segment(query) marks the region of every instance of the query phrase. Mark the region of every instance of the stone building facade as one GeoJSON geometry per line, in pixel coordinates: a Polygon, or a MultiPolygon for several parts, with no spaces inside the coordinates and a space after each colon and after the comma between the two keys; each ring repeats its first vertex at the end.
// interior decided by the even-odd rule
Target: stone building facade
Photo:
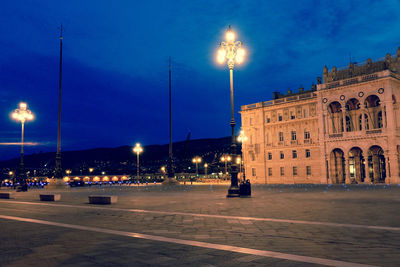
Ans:
{"type": "Polygon", "coordinates": [[[248,137],[248,141],[243,146],[246,177],[257,183],[400,183],[399,175],[400,157],[400,91],[400,47],[394,57],[388,54],[385,58],[374,61],[370,59],[360,64],[350,63],[348,67],[340,69],[333,67],[330,71],[325,66],[323,72],[323,82],[318,78],[318,84],[308,91],[301,89],[296,94],[289,91],[285,96],[275,92],[273,100],[242,106],[240,113],[242,117],[242,128],[248,137]]]}

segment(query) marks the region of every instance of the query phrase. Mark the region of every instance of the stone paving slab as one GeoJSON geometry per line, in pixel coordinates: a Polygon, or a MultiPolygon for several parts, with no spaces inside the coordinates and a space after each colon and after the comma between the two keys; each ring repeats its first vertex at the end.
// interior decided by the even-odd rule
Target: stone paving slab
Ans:
{"type": "MultiPolygon", "coordinates": [[[[89,188],[77,188],[61,190],[62,200],[59,204],[77,205],[77,208],[14,204],[0,200],[0,214],[99,227],[118,230],[153,234],[168,237],[222,244],[308,256],[387,266],[397,266],[400,262],[400,233],[395,231],[372,230],[282,223],[206,217],[196,217],[179,214],[175,215],[131,212],[120,210],[82,209],[78,206],[87,206],[87,195],[100,192],[118,194],[120,201],[114,207],[120,209],[140,209],[161,211],[260,217],[324,221],[330,222],[388,226],[399,227],[400,188],[396,186],[389,187],[366,186],[362,187],[324,186],[261,186],[253,188],[254,197],[250,199],[226,199],[226,186],[204,186],[182,187],[169,190],[154,186],[148,189],[127,187],[89,188]]],[[[49,266],[87,264],[91,266],[101,263],[108,265],[129,263],[132,258],[117,252],[132,249],[133,244],[141,244],[134,248],[136,255],[140,256],[133,262],[139,266],[163,266],[191,264],[197,266],[210,265],[219,266],[226,261],[239,266],[260,265],[270,264],[280,266],[298,266],[299,262],[294,262],[251,255],[204,249],[142,240],[129,240],[119,237],[96,237],[104,234],[78,234],[76,230],[69,231],[48,227],[37,236],[32,236],[36,231],[28,232],[25,223],[7,221],[0,219],[0,238],[5,238],[9,244],[15,243],[21,246],[0,246],[1,260],[6,253],[6,263],[16,266],[28,258],[35,256],[43,259],[49,266]],[[108,245],[107,240],[111,240],[114,252],[109,254],[100,250],[92,249],[82,251],[74,249],[73,246],[103,247],[108,245]],[[69,234],[60,234],[56,242],[45,244],[60,232],[69,234]],[[45,257],[45,251],[53,251],[45,257]],[[160,256],[152,257],[154,252],[160,256]]],[[[15,193],[15,201],[39,202],[35,198],[38,193],[51,190],[31,190],[26,193],[15,193]]],[[[28,229],[43,229],[43,226],[29,224],[28,229]]]]}

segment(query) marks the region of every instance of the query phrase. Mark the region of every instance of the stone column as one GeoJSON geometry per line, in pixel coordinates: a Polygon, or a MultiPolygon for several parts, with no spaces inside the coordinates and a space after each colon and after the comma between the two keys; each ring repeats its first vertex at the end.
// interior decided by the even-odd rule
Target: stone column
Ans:
{"type": "Polygon", "coordinates": [[[345,112],[343,110],[345,108],[342,108],[342,118],[343,123],[339,125],[340,127],[343,126],[341,129],[342,129],[342,132],[345,132],[346,128],[346,119],[345,112]]]}
{"type": "Polygon", "coordinates": [[[365,110],[363,107],[361,110],[361,131],[365,132],[365,110]]]}
{"type": "Polygon", "coordinates": [[[349,158],[347,154],[345,153],[344,157],[344,161],[345,175],[345,183],[347,184],[351,184],[350,176],[349,165],[349,158]]]}
{"type": "Polygon", "coordinates": [[[323,115],[325,126],[325,133],[323,133],[329,135],[329,131],[331,127],[329,126],[329,122],[328,113],[326,112],[325,111],[323,115]]]}
{"type": "Polygon", "coordinates": [[[385,151],[385,169],[386,173],[385,182],[386,184],[390,184],[391,182],[391,175],[390,164],[391,166],[390,157],[388,155],[388,151],[385,151]]]}
{"type": "Polygon", "coordinates": [[[384,104],[382,108],[382,128],[387,128],[386,112],[386,104],[384,104]]]}

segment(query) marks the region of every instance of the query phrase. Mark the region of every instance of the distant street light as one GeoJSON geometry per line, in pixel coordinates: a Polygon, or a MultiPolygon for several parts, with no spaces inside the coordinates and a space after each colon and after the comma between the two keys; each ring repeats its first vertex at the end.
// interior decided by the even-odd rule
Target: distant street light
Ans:
{"type": "Polygon", "coordinates": [[[16,120],[21,122],[21,150],[20,171],[19,176],[18,178],[21,186],[21,190],[23,191],[27,191],[26,176],[24,166],[24,152],[23,148],[24,140],[24,125],[26,121],[34,120],[34,116],[31,111],[27,109],[27,104],[23,102],[22,101],[19,105],[19,109],[16,109],[12,114],[12,118],[16,120]]]}
{"type": "Polygon", "coordinates": [[[67,175],[69,175],[73,172],[69,169],[68,169],[65,171],[67,175]]]}
{"type": "Polygon", "coordinates": [[[241,130],[239,135],[237,139],[242,145],[242,161],[241,159],[240,163],[243,164],[243,170],[242,168],[243,177],[243,181],[245,181],[245,166],[244,162],[245,158],[244,154],[243,150],[244,151],[243,147],[245,142],[247,142],[248,138],[245,134],[244,130],[241,130]]]}
{"type": "Polygon", "coordinates": [[[94,168],[89,168],[89,173],[91,174],[94,170],[94,168]]]}
{"type": "MultiPolygon", "coordinates": [[[[234,129],[235,129],[234,110],[233,84],[233,72],[235,61],[239,64],[242,63],[244,59],[245,51],[242,47],[242,43],[239,41],[235,41],[235,33],[232,31],[230,25],[226,33],[226,42],[221,42],[220,47],[217,54],[217,60],[220,64],[227,62],[230,72],[230,87],[231,109],[231,119],[230,123],[232,130],[231,134],[232,136],[231,153],[233,156],[236,155],[236,143],[234,129]]],[[[238,181],[237,177],[238,173],[236,164],[235,163],[231,165],[231,185],[228,191],[227,197],[238,197],[240,196],[239,192],[238,181]]]]}
{"type": "Polygon", "coordinates": [[[142,148],[140,143],[136,143],[135,147],[133,148],[133,152],[137,154],[137,178],[139,182],[139,174],[140,170],[139,161],[139,155],[142,151],[143,153],[143,148],[142,148]]]}
{"type": "Polygon", "coordinates": [[[204,165],[205,171],[205,175],[206,177],[204,178],[208,178],[208,174],[207,173],[208,169],[208,165],[206,162],[204,165]]]}
{"type": "Polygon", "coordinates": [[[15,189],[15,180],[13,178],[13,173],[14,175],[13,171],[9,171],[8,175],[9,173],[9,180],[13,182],[13,185],[15,189]]]}
{"type": "Polygon", "coordinates": [[[196,156],[196,157],[192,159],[192,161],[196,166],[196,178],[198,175],[198,165],[202,160],[200,157],[196,156]]]}
{"type": "Polygon", "coordinates": [[[225,176],[226,178],[228,173],[227,168],[227,163],[231,161],[231,156],[227,155],[225,155],[221,157],[221,161],[225,163],[225,176]]]}

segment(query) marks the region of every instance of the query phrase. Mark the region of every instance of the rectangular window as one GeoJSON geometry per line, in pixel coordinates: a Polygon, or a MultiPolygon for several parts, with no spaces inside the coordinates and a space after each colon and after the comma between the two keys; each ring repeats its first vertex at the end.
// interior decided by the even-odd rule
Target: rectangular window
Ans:
{"type": "Polygon", "coordinates": [[[295,165],[293,168],[293,176],[297,176],[297,168],[295,165]]]}
{"type": "Polygon", "coordinates": [[[282,115],[280,113],[278,116],[278,121],[282,121],[283,119],[282,115]]]}
{"type": "Polygon", "coordinates": [[[284,141],[284,137],[283,132],[279,132],[279,140],[280,142],[284,141]]]}
{"type": "Polygon", "coordinates": [[[306,130],[304,132],[304,139],[306,140],[310,139],[310,132],[306,130]]]}
{"type": "Polygon", "coordinates": [[[272,160],[272,153],[270,152],[268,152],[268,160],[272,160]]]}
{"type": "Polygon", "coordinates": [[[272,176],[272,168],[268,168],[268,176],[272,176]]]}
{"type": "Polygon", "coordinates": [[[306,158],[310,158],[310,151],[311,150],[307,149],[305,151],[305,156],[306,158]]]}
{"type": "Polygon", "coordinates": [[[250,121],[250,126],[254,125],[253,124],[253,119],[251,117],[250,119],[249,123],[250,121]]]}
{"type": "Polygon", "coordinates": [[[306,175],[309,176],[311,175],[311,166],[306,166],[306,175]]]}
{"type": "Polygon", "coordinates": [[[304,118],[307,118],[307,110],[305,109],[303,110],[304,118]]]}
{"type": "Polygon", "coordinates": [[[284,167],[280,167],[280,175],[283,176],[284,176],[284,167]]]}
{"type": "Polygon", "coordinates": [[[292,110],[290,113],[290,116],[291,120],[295,119],[295,114],[292,110]]]}
{"type": "Polygon", "coordinates": [[[252,168],[252,176],[255,177],[256,175],[256,169],[254,168],[252,168]]]}
{"type": "Polygon", "coordinates": [[[292,131],[291,134],[291,140],[295,141],[296,139],[296,131],[292,131]]]}
{"type": "Polygon", "coordinates": [[[280,151],[280,159],[284,159],[284,155],[283,151],[280,151]]]}
{"type": "Polygon", "coordinates": [[[266,119],[267,124],[268,123],[270,123],[270,118],[268,116],[266,119]]]}
{"type": "Polygon", "coordinates": [[[298,151],[294,150],[292,152],[292,157],[293,159],[297,158],[297,152],[298,151]]]}

